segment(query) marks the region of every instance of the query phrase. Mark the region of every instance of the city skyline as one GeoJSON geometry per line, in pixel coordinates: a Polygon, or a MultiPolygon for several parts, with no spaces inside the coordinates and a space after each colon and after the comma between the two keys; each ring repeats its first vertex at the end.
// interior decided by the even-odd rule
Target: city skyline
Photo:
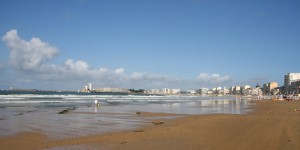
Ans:
{"type": "Polygon", "coordinates": [[[278,82],[281,87],[284,83],[284,74],[291,72],[300,72],[297,62],[300,51],[300,27],[300,1],[233,1],[209,1],[205,0],[175,1],[101,1],[85,0],[63,1],[40,1],[32,0],[26,1],[4,0],[0,3],[0,89],[7,89],[11,87],[62,90],[75,90],[87,83],[92,83],[96,86],[101,87],[139,88],[144,89],[166,88],[197,89],[203,87],[211,88],[218,86],[251,85],[262,84],[274,81],[278,82]]]}

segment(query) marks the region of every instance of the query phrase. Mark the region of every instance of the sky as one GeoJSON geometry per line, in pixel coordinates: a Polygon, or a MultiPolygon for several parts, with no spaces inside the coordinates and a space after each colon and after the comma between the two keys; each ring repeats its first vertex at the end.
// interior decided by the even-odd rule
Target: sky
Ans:
{"type": "Polygon", "coordinates": [[[219,86],[224,87],[262,84],[274,81],[283,86],[284,74],[291,72],[300,72],[299,62],[300,50],[300,1],[296,0],[175,0],[64,0],[57,1],[48,0],[0,0],[0,89],[21,88],[57,90],[75,90],[80,89],[88,83],[92,83],[94,88],[109,87],[153,89],[168,88],[193,89],[205,87],[210,88],[219,86]]]}

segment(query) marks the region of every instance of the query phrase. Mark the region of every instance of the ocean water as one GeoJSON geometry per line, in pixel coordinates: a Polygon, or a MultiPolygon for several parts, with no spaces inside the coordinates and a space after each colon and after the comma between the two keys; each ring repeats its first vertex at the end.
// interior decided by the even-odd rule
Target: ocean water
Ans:
{"type": "Polygon", "coordinates": [[[143,125],[150,125],[152,120],[165,120],[186,115],[203,114],[214,114],[218,113],[225,114],[244,114],[252,110],[248,107],[252,104],[246,99],[241,99],[240,97],[230,96],[213,97],[209,96],[171,96],[149,95],[133,95],[106,93],[102,94],[85,93],[49,92],[36,93],[32,92],[14,93],[0,92],[0,136],[6,136],[26,132],[38,132],[46,135],[52,138],[57,138],[74,137],[95,134],[100,134],[110,132],[117,132],[125,130],[132,130],[143,125]],[[145,112],[162,113],[179,114],[177,115],[166,115],[158,117],[143,117],[135,112],[145,112]],[[95,100],[99,101],[100,106],[95,105],[95,100]],[[65,110],[69,111],[64,114],[58,114],[65,110]]]}

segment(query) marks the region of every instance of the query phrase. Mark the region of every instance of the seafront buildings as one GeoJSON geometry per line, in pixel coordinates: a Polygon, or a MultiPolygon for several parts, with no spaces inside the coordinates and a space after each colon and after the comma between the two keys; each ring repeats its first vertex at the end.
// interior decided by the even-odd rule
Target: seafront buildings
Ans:
{"type": "MultiPolygon", "coordinates": [[[[210,88],[201,88],[194,90],[185,90],[168,88],[158,89],[142,90],[144,94],[151,94],[174,95],[180,95],[184,94],[201,95],[252,95],[270,95],[293,94],[295,95],[300,94],[300,73],[288,73],[284,75],[284,84],[283,86],[279,86],[277,82],[273,82],[265,83],[262,87],[258,84],[254,87],[253,88],[249,85],[242,85],[232,86],[228,88],[224,87],[217,87],[209,89],[210,88]]],[[[131,90],[123,88],[112,88],[108,87],[104,88],[98,88],[92,89],[92,83],[88,83],[81,91],[82,92],[112,92],[129,93],[133,92],[131,90]]]]}
{"type": "MultiPolygon", "coordinates": [[[[288,94],[292,95],[296,95],[300,94],[300,73],[288,73],[284,75],[284,85],[282,86],[278,86],[280,85],[276,82],[271,82],[263,84],[263,87],[260,87],[257,83],[256,87],[252,88],[251,87],[250,85],[238,86],[233,86],[228,88],[228,94],[227,92],[223,92],[223,95],[229,94],[232,95],[276,95],[283,94],[288,95],[288,94]]],[[[196,90],[196,93],[202,95],[216,95],[221,93],[222,89],[215,88],[214,88],[210,90],[206,88],[203,88],[196,90]],[[218,91],[213,90],[215,89],[218,91]]],[[[225,86],[223,90],[224,91],[225,91],[225,86]]]]}
{"type": "Polygon", "coordinates": [[[284,80],[284,93],[287,94],[295,93],[298,90],[299,93],[299,86],[297,88],[297,85],[299,85],[300,78],[300,73],[287,73],[286,75],[285,73],[284,80]]]}
{"type": "Polygon", "coordinates": [[[296,82],[292,82],[290,88],[290,93],[292,93],[299,94],[300,92],[300,81],[294,81],[296,82]]]}
{"type": "Polygon", "coordinates": [[[276,82],[270,82],[263,85],[263,94],[266,95],[276,95],[279,91],[280,90],[276,89],[278,87],[278,83],[276,82]]]}

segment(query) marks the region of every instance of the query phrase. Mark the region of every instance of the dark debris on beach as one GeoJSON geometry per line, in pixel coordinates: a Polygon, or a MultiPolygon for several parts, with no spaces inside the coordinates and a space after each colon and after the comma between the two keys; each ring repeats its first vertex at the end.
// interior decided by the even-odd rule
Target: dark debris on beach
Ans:
{"type": "Polygon", "coordinates": [[[71,110],[75,110],[77,108],[74,107],[72,108],[65,109],[59,112],[58,114],[65,114],[69,112],[71,110]]]}

